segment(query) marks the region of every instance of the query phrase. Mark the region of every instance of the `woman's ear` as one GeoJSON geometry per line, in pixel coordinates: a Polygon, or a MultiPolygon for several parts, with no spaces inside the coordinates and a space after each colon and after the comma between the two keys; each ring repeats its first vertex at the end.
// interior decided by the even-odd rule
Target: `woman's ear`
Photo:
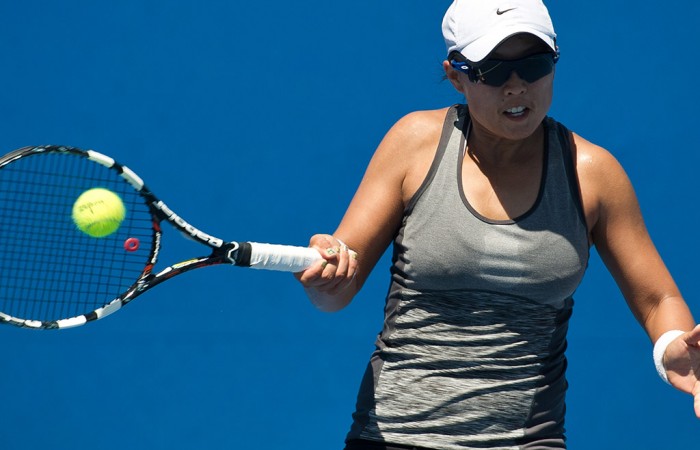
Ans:
{"type": "Polygon", "coordinates": [[[445,76],[451,83],[456,90],[461,93],[465,94],[462,84],[464,77],[458,71],[454,69],[449,61],[445,60],[443,63],[443,68],[445,72],[445,76]]]}

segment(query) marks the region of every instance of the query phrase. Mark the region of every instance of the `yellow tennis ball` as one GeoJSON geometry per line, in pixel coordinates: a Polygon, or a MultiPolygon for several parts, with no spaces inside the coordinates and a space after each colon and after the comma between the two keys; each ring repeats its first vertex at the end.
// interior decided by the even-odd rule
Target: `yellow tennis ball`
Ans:
{"type": "Polygon", "coordinates": [[[86,191],[78,197],[73,206],[72,213],[72,217],[78,229],[92,237],[99,238],[107,236],[115,232],[120,226],[126,215],[126,211],[123,203],[119,196],[110,190],[102,188],[94,188],[86,191]]]}

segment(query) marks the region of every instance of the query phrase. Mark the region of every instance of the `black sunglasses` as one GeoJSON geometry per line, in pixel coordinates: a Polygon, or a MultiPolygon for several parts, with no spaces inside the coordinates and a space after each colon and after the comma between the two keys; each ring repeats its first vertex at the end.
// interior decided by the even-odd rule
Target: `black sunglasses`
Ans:
{"type": "Polygon", "coordinates": [[[513,72],[516,72],[519,78],[529,83],[536,81],[552,72],[555,64],[559,58],[558,54],[549,52],[549,53],[536,54],[528,57],[516,60],[506,60],[488,59],[476,66],[469,62],[452,60],[451,64],[453,68],[468,75],[471,82],[481,82],[489,86],[500,87],[508,80],[513,72]]]}

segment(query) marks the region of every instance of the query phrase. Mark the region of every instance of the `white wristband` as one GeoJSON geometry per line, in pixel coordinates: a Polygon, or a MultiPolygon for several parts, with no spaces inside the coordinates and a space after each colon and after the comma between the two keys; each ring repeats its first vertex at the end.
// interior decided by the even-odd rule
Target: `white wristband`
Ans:
{"type": "Polygon", "coordinates": [[[686,333],[684,331],[676,330],[670,330],[661,335],[661,336],[655,343],[653,351],[653,357],[656,369],[659,375],[666,383],[670,384],[667,375],[663,362],[663,360],[666,349],[671,342],[681,335],[686,333]]]}

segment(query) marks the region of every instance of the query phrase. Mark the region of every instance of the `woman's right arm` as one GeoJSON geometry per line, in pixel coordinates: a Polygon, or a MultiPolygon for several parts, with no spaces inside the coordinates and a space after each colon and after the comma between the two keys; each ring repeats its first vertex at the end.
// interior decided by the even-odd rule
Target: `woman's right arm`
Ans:
{"type": "Polygon", "coordinates": [[[378,147],[369,164],[362,180],[337,230],[332,234],[317,234],[311,238],[309,246],[317,249],[325,259],[297,275],[311,301],[321,310],[330,312],[339,310],[347,306],[362,286],[373,268],[393,239],[400,225],[406,203],[415,193],[428,171],[436,150],[446,110],[413,112],[397,122],[386,135],[378,147]]]}

